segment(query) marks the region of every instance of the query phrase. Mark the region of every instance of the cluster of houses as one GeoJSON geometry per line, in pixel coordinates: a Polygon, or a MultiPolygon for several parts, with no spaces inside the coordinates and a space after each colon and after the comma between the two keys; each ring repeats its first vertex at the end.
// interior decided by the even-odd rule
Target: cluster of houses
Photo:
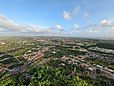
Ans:
{"type": "Polygon", "coordinates": [[[85,55],[86,58],[95,58],[105,61],[113,62],[114,60],[113,56],[114,58],[114,55],[106,54],[96,52],[88,51],[85,55]]]}
{"type": "Polygon", "coordinates": [[[106,53],[114,54],[114,50],[102,48],[96,47],[90,47],[89,50],[93,50],[101,52],[106,53]]]}
{"type": "Polygon", "coordinates": [[[42,55],[44,53],[42,52],[48,51],[49,47],[43,47],[39,46],[39,48],[37,47],[38,48],[33,48],[29,50],[26,52],[25,53],[23,56],[25,60],[26,59],[28,61],[32,60],[34,57],[38,57],[38,55],[42,55]]]}
{"type": "MultiPolygon", "coordinates": [[[[76,66],[86,70],[90,71],[94,77],[94,79],[96,75],[98,75],[97,71],[99,70],[100,72],[100,74],[104,74],[106,76],[111,76],[109,77],[114,78],[114,70],[108,68],[97,64],[90,64],[85,61],[85,58],[87,57],[80,55],[78,56],[76,56],[72,58],[71,57],[63,56],[61,59],[61,61],[66,62],[69,64],[73,65],[77,65],[76,66]]],[[[63,66],[66,66],[64,65],[66,64],[62,63],[63,66]]]]}
{"type": "Polygon", "coordinates": [[[13,65],[13,62],[17,61],[10,55],[5,53],[0,52],[0,72],[2,72],[6,69],[3,68],[7,68],[13,65]]]}
{"type": "MultiPolygon", "coordinates": [[[[64,46],[72,50],[81,51],[81,52],[85,52],[85,54],[83,55],[78,55],[76,56],[72,55],[66,56],[64,55],[60,60],[64,63],[60,64],[65,66],[65,63],[69,64],[73,65],[72,64],[77,66],[83,69],[87,70],[91,72],[95,75],[96,75],[98,70],[103,74],[111,77],[114,77],[114,70],[108,68],[97,64],[91,64],[85,60],[87,59],[85,58],[95,58],[107,61],[113,61],[114,59],[113,60],[114,55],[112,54],[114,54],[114,50],[101,48],[97,47],[91,47],[87,49],[81,47],[81,46],[85,46],[96,45],[96,43],[90,42],[86,42],[74,41],[67,39],[66,40],[62,39],[60,40],[62,41],[60,41],[56,43],[57,42],[52,42],[51,40],[47,39],[37,39],[33,40],[36,42],[40,42],[46,44],[50,44],[50,46],[36,46],[33,48],[29,50],[23,55],[24,59],[26,59],[28,62],[35,59],[40,59],[38,58],[43,56],[45,51],[51,51],[51,53],[55,54],[58,50],[55,46],[57,45],[64,46]],[[69,46],[74,46],[70,48],[69,46]],[[99,51],[97,52],[93,52],[95,51],[99,51]],[[63,43],[62,45],[60,44],[63,43]],[[98,53],[101,52],[103,53],[98,53]]],[[[25,41],[24,40],[25,45],[35,45],[32,40],[30,43],[28,43],[25,41]]],[[[23,47],[19,47],[10,49],[8,50],[15,51],[22,48],[23,47]]],[[[3,58],[5,59],[0,59],[0,62],[10,59],[8,58],[3,58]]],[[[0,66],[0,70],[1,72],[4,67],[2,66],[0,66]]],[[[0,54],[0,58],[1,58],[6,54],[0,54]]],[[[4,42],[0,42],[0,45],[4,45],[5,44],[4,42]]],[[[24,67],[23,67],[21,68],[26,68],[24,67]]],[[[7,66],[8,68],[8,65],[7,66]]]]}

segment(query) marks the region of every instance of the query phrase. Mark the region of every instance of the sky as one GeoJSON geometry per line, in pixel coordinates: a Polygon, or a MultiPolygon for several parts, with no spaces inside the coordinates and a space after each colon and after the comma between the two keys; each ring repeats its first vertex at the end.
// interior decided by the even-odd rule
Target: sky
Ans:
{"type": "Polygon", "coordinates": [[[1,0],[0,3],[0,36],[3,35],[7,36],[12,35],[16,35],[23,36],[21,35],[30,36],[57,36],[83,37],[90,37],[88,38],[97,37],[114,37],[114,0],[1,0]]]}

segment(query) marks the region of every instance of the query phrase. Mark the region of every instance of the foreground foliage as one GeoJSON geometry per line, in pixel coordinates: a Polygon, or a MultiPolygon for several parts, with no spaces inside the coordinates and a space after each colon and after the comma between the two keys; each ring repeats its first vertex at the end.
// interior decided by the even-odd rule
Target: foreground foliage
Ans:
{"type": "Polygon", "coordinates": [[[54,68],[46,66],[42,66],[44,67],[37,67],[30,69],[28,74],[27,75],[25,74],[19,74],[15,76],[6,75],[2,78],[0,80],[0,86],[19,86],[23,85],[34,86],[86,86],[93,85],[93,83],[89,83],[89,82],[80,78],[78,77],[80,76],[75,75],[77,76],[67,76],[63,75],[61,71],[60,72],[59,68],[54,68]]]}

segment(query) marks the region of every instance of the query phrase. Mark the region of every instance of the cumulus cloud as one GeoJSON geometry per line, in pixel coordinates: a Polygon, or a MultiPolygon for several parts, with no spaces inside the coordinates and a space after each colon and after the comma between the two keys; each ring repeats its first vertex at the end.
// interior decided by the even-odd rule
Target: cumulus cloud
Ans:
{"type": "Polygon", "coordinates": [[[75,15],[80,14],[80,9],[81,8],[77,7],[75,8],[71,11],[63,11],[63,18],[67,20],[71,20],[75,15]]]}
{"type": "Polygon", "coordinates": [[[62,31],[66,31],[64,27],[60,25],[55,25],[52,27],[50,27],[50,31],[51,29],[53,32],[57,32],[60,31],[58,32],[62,31]]]}
{"type": "MultiPolygon", "coordinates": [[[[2,15],[0,15],[0,31],[4,31],[6,32],[7,30],[7,34],[9,32],[19,32],[19,34],[24,33],[24,32],[28,34],[31,34],[32,33],[44,35],[44,34],[49,35],[65,36],[69,35],[70,36],[81,36],[79,37],[83,36],[82,37],[88,36],[92,37],[90,36],[103,37],[114,37],[114,20],[112,19],[105,19],[101,21],[98,25],[89,25],[83,28],[80,28],[78,24],[74,24],[71,29],[68,29],[64,28],[64,26],[58,24],[53,26],[54,27],[45,28],[38,25],[33,25],[23,24],[17,23],[13,21],[2,15]],[[2,30],[3,29],[5,30],[2,30]]],[[[77,9],[78,10],[74,9],[76,10],[71,13],[74,14],[79,13],[79,10],[77,9]]],[[[86,16],[88,15],[86,14],[85,14],[86,16]]]]}
{"type": "Polygon", "coordinates": [[[78,29],[79,27],[76,23],[74,26],[75,29],[78,29]]]}
{"type": "Polygon", "coordinates": [[[62,26],[60,25],[55,25],[55,29],[60,30],[62,30],[62,26]]]}
{"type": "Polygon", "coordinates": [[[67,10],[63,11],[63,18],[67,20],[72,20],[75,16],[79,15],[85,18],[86,18],[87,22],[91,22],[90,16],[88,11],[84,11],[79,8],[81,7],[75,7],[74,9],[70,11],[65,11],[67,10]]]}
{"type": "Polygon", "coordinates": [[[79,33],[80,31],[80,35],[82,31],[83,35],[87,35],[86,34],[91,37],[91,36],[98,37],[114,37],[114,23],[113,19],[111,20],[110,20],[104,19],[106,20],[102,20],[99,24],[95,25],[89,25],[83,28],[78,30],[79,33]]]}
{"type": "Polygon", "coordinates": [[[3,28],[7,30],[13,31],[17,32],[15,31],[20,32],[28,32],[41,33],[46,33],[47,31],[47,33],[51,32],[51,30],[41,27],[37,25],[31,25],[25,24],[21,24],[14,22],[6,17],[2,15],[0,15],[0,28],[3,28]]]}
{"type": "Polygon", "coordinates": [[[2,15],[0,15],[0,27],[3,28],[14,31],[19,30],[21,29],[19,29],[20,25],[10,20],[6,17],[2,15]]]}
{"type": "Polygon", "coordinates": [[[109,19],[105,19],[101,21],[101,25],[105,27],[110,27],[108,26],[113,27],[114,27],[114,20],[109,19]]]}
{"type": "Polygon", "coordinates": [[[70,12],[66,11],[64,11],[63,14],[64,19],[69,20],[73,17],[72,16],[70,12]]]}
{"type": "Polygon", "coordinates": [[[105,36],[108,37],[114,37],[114,19],[103,19],[105,20],[101,20],[100,27],[101,25],[102,31],[101,30],[102,34],[104,31],[105,36]]]}

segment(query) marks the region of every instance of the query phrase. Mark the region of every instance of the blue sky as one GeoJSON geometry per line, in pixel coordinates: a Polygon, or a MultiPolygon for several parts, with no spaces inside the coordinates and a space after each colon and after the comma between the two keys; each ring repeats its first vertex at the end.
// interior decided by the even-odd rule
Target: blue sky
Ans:
{"type": "Polygon", "coordinates": [[[16,34],[20,35],[24,34],[29,35],[49,35],[64,36],[87,37],[114,37],[114,4],[114,0],[69,0],[1,0],[0,3],[0,33],[1,35],[8,34],[16,34]]]}

